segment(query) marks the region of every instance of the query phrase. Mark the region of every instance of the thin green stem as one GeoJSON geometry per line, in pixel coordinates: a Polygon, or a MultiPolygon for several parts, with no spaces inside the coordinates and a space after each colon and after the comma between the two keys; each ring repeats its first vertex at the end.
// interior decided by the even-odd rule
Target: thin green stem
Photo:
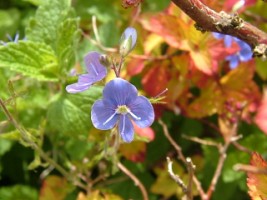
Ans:
{"type": "Polygon", "coordinates": [[[1,98],[0,100],[0,105],[2,108],[5,114],[8,119],[20,133],[23,140],[28,143],[33,150],[37,151],[41,158],[52,165],[53,166],[68,180],[72,182],[76,185],[83,189],[87,190],[87,188],[80,180],[74,179],[72,175],[56,162],[45,153],[36,143],[32,141],[29,134],[25,129],[25,128],[20,125],[11,114],[8,110],[3,100],[1,98]]]}

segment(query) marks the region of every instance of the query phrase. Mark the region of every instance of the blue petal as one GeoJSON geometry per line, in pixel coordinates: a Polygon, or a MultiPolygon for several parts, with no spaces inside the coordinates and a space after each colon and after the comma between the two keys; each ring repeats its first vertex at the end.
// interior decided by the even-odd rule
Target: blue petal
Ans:
{"type": "Polygon", "coordinates": [[[117,107],[117,106],[122,105],[127,105],[134,101],[137,97],[137,91],[136,87],[131,84],[127,81],[120,78],[116,78],[107,83],[103,91],[103,98],[105,101],[109,101],[114,105],[117,107]]]}
{"type": "Polygon", "coordinates": [[[92,76],[98,77],[97,80],[98,81],[102,79],[106,76],[107,72],[107,70],[100,62],[100,56],[102,55],[97,52],[89,52],[84,58],[84,60],[86,67],[88,73],[94,75],[92,76]]]}
{"type": "Polygon", "coordinates": [[[232,44],[233,37],[229,35],[225,35],[224,40],[225,47],[230,47],[232,44]]]}
{"type": "Polygon", "coordinates": [[[227,59],[230,63],[230,68],[232,69],[236,68],[239,63],[239,56],[236,54],[226,57],[226,61],[227,59]]]}
{"type": "Polygon", "coordinates": [[[131,143],[129,142],[133,141],[134,137],[134,128],[132,123],[130,119],[127,115],[120,115],[119,124],[119,132],[123,140],[124,141],[128,143],[131,143]]]}
{"type": "Polygon", "coordinates": [[[91,76],[93,75],[87,74],[83,74],[85,75],[80,75],[78,78],[78,82],[67,86],[66,88],[67,92],[72,93],[76,93],[81,92],[88,89],[95,81],[95,77],[91,76]]]}
{"type": "Polygon", "coordinates": [[[253,54],[249,45],[245,44],[241,50],[240,53],[240,60],[243,61],[249,61],[252,57],[253,54]]]}
{"type": "Polygon", "coordinates": [[[92,84],[84,84],[82,85],[78,83],[76,83],[66,86],[66,91],[69,93],[76,93],[84,91],[88,89],[91,85],[92,84]]]}
{"type": "Polygon", "coordinates": [[[154,110],[152,105],[146,97],[142,96],[138,96],[134,102],[128,105],[128,107],[134,115],[142,119],[138,119],[133,117],[132,118],[139,127],[144,128],[150,126],[153,122],[155,117],[154,110]]]}
{"type": "Polygon", "coordinates": [[[136,43],[137,39],[137,34],[136,30],[132,27],[128,27],[128,29],[127,27],[122,35],[121,41],[123,38],[126,40],[131,37],[131,41],[132,41],[131,45],[131,49],[133,49],[136,43]]]}
{"type": "Polygon", "coordinates": [[[212,35],[217,39],[221,39],[225,37],[225,35],[220,33],[214,32],[212,32],[212,35]]]}
{"type": "Polygon", "coordinates": [[[95,128],[102,130],[107,130],[113,128],[118,120],[118,117],[119,115],[115,113],[115,109],[112,105],[108,104],[102,100],[97,100],[93,105],[91,111],[91,119],[93,124],[95,128]]]}

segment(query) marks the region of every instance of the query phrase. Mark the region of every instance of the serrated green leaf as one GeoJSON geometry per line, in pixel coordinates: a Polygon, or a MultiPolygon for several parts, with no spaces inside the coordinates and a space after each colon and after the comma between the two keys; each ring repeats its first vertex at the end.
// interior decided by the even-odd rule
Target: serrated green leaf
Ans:
{"type": "Polygon", "coordinates": [[[59,25],[60,27],[61,22],[65,20],[69,13],[70,9],[70,0],[47,0],[46,3],[42,4],[37,10],[35,18],[31,19],[26,30],[26,36],[28,40],[30,40],[39,42],[43,42],[54,47],[55,50],[55,45],[54,45],[57,38],[57,33],[59,25]]]}
{"type": "Polygon", "coordinates": [[[94,102],[101,96],[102,92],[102,87],[97,87],[95,86],[84,92],[76,94],[69,94],[65,93],[59,96],[59,98],[53,102],[51,104],[48,109],[48,115],[47,113],[48,122],[52,129],[64,134],[69,134],[73,136],[88,133],[90,128],[92,127],[91,120],[91,107],[94,102]]]}
{"type": "Polygon", "coordinates": [[[79,19],[77,18],[71,18],[66,20],[59,26],[57,35],[58,37],[56,45],[56,53],[59,60],[59,66],[63,67],[64,69],[68,70],[74,65],[75,59],[75,51],[80,37],[79,24],[79,19]]]}
{"type": "Polygon", "coordinates": [[[28,186],[22,185],[14,185],[16,186],[8,187],[1,187],[0,190],[0,200],[34,200],[38,199],[38,195],[36,190],[28,186]]]}
{"type": "Polygon", "coordinates": [[[57,79],[55,73],[57,66],[57,60],[52,49],[48,46],[42,43],[38,43],[27,41],[20,41],[17,43],[8,43],[8,45],[0,47],[0,67],[5,67],[9,69],[40,80],[49,81],[56,81],[57,79]]]}
{"type": "Polygon", "coordinates": [[[75,59],[75,53],[80,34],[79,25],[79,18],[75,18],[73,9],[70,5],[70,0],[49,0],[42,4],[37,11],[35,18],[31,19],[31,20],[26,30],[27,39],[29,40],[41,42],[45,43],[51,46],[55,52],[58,59],[58,63],[61,69],[67,71],[74,65],[75,59]]]}

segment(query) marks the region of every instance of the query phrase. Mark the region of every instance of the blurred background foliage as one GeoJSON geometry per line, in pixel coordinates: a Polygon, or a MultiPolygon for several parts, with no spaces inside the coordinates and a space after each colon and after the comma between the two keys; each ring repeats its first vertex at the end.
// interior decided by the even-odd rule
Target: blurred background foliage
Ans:
{"type": "MultiPolygon", "coordinates": [[[[112,135],[107,131],[100,131],[93,128],[90,119],[90,108],[94,101],[102,96],[102,86],[98,85],[83,93],[73,95],[65,93],[65,86],[75,81],[76,77],[71,75],[71,70],[75,69],[79,75],[84,72],[83,56],[90,51],[97,51],[111,55],[103,47],[118,48],[121,33],[127,26],[134,26],[138,32],[138,42],[132,56],[127,57],[122,76],[135,84],[142,93],[150,97],[155,96],[166,88],[170,88],[165,98],[166,104],[155,105],[156,116],[165,122],[172,137],[181,147],[184,155],[191,157],[196,167],[196,174],[206,191],[209,186],[220,155],[216,147],[200,144],[187,139],[183,135],[200,138],[223,144],[226,138],[218,121],[226,115],[234,116],[237,112],[227,109],[225,102],[230,99],[233,103],[246,102],[244,113],[239,122],[238,131],[243,137],[238,142],[247,149],[258,152],[267,159],[267,140],[266,135],[253,120],[263,95],[267,73],[266,63],[258,59],[241,64],[235,69],[230,69],[228,62],[224,60],[228,51],[221,41],[215,39],[208,33],[203,34],[195,30],[193,22],[167,1],[144,0],[141,10],[137,7],[125,9],[121,6],[122,2],[118,0],[48,0],[0,0],[0,40],[4,43],[0,48],[0,98],[4,100],[8,108],[21,127],[26,130],[31,140],[68,173],[63,173],[41,157],[39,152],[31,149],[29,144],[6,118],[4,112],[0,111],[0,200],[70,200],[113,199],[143,199],[142,195],[131,179],[119,170],[116,164],[119,160],[144,184],[150,200],[163,199],[181,199],[182,191],[167,173],[166,155],[174,159],[174,171],[186,182],[188,176],[185,165],[177,159],[177,153],[164,135],[162,127],[156,120],[151,129],[137,132],[135,141],[130,144],[121,144],[117,152],[112,145],[112,135]],[[94,43],[98,39],[94,36],[92,19],[95,15],[100,40],[102,47],[94,43]],[[214,85],[218,80],[229,93],[220,94],[214,85]],[[220,52],[222,57],[215,59],[208,50],[220,52]],[[13,39],[19,34],[19,42],[11,42],[8,35],[13,39]],[[87,188],[78,186],[78,178],[87,188]],[[209,73],[211,69],[216,71],[216,77],[209,73]],[[150,139],[143,136],[150,133],[150,139]]],[[[250,199],[247,193],[246,173],[233,171],[233,166],[238,163],[248,164],[251,155],[231,145],[228,150],[222,173],[212,198],[217,200],[232,199],[250,199]]],[[[240,15],[266,32],[266,3],[257,0],[240,15]]],[[[230,11],[227,6],[231,1],[206,2],[214,9],[230,11]]],[[[201,199],[194,188],[195,199],[201,199]]],[[[111,74],[107,80],[112,78],[111,74]]]]}

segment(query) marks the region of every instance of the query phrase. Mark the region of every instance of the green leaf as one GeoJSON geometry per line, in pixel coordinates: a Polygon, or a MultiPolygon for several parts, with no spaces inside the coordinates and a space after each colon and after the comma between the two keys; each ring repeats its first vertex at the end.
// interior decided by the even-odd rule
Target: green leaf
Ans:
{"type": "MultiPolygon", "coordinates": [[[[72,160],[80,160],[84,159],[88,151],[92,150],[95,144],[95,143],[92,142],[87,140],[87,139],[82,137],[80,138],[73,138],[70,140],[69,138],[65,143],[64,148],[65,152],[67,152],[72,160]]],[[[90,157],[91,160],[94,157],[90,157]]]]}
{"type": "Polygon", "coordinates": [[[9,43],[8,45],[0,47],[0,67],[5,67],[9,69],[40,80],[49,81],[56,81],[55,71],[57,67],[57,60],[52,49],[48,46],[42,43],[38,43],[27,41],[21,41],[17,43],[9,43]]]}
{"type": "MultiPolygon", "coordinates": [[[[13,143],[11,142],[13,141],[8,141],[10,140],[0,138],[0,156],[2,156],[11,149],[13,143]]],[[[1,137],[3,135],[1,134],[0,134],[1,137]]]]}
{"type": "Polygon", "coordinates": [[[26,36],[28,40],[36,41],[39,42],[43,42],[54,47],[55,50],[55,48],[54,44],[57,39],[58,28],[61,24],[61,22],[65,20],[69,13],[70,9],[70,0],[47,0],[46,3],[42,4],[37,10],[35,18],[31,19],[26,30],[26,36]]]}
{"type": "Polygon", "coordinates": [[[66,20],[59,26],[57,36],[58,34],[58,39],[56,45],[56,53],[59,60],[59,66],[60,66],[65,69],[68,70],[74,65],[75,59],[75,52],[80,37],[79,24],[79,19],[77,18],[71,18],[66,20]]]}
{"type": "Polygon", "coordinates": [[[0,190],[0,200],[34,200],[38,199],[38,195],[36,190],[28,186],[22,185],[14,185],[16,186],[8,187],[1,187],[0,190]]]}
{"type": "Polygon", "coordinates": [[[75,53],[79,39],[80,34],[79,25],[79,18],[74,18],[74,11],[70,4],[70,0],[49,0],[42,4],[37,11],[35,18],[31,19],[29,24],[26,30],[27,39],[29,40],[46,43],[52,47],[58,59],[58,63],[61,69],[67,71],[74,65],[75,59],[75,53]]]}
{"type": "Polygon", "coordinates": [[[16,130],[14,130],[9,132],[3,133],[0,134],[0,139],[4,139],[8,140],[19,141],[21,138],[21,134],[16,130]]]}
{"type": "Polygon", "coordinates": [[[48,115],[47,113],[48,122],[53,130],[59,131],[64,134],[78,135],[88,133],[90,128],[92,127],[91,120],[91,107],[94,102],[101,96],[102,92],[102,87],[93,86],[88,90],[84,92],[76,94],[69,94],[65,93],[60,95],[54,102],[52,102],[48,109],[48,115]]]}
{"type": "Polygon", "coordinates": [[[18,27],[18,23],[20,18],[20,14],[18,10],[16,9],[10,9],[8,10],[0,10],[0,41],[2,37],[3,38],[6,38],[6,34],[11,34],[15,33],[18,27]]]}

